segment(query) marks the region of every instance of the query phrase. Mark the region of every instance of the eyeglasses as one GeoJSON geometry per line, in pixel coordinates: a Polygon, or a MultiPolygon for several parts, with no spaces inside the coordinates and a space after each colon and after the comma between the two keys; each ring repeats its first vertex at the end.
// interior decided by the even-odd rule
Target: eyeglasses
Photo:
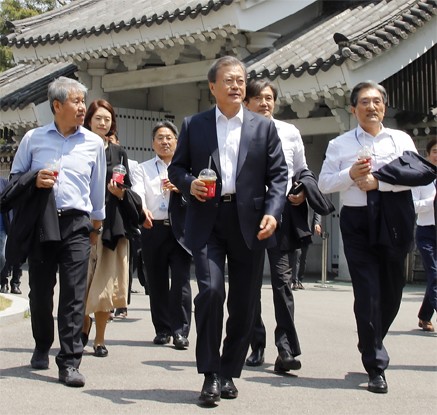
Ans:
{"type": "Polygon", "coordinates": [[[245,85],[246,83],[245,79],[241,78],[229,78],[231,77],[223,79],[223,82],[226,86],[231,87],[236,83],[238,87],[241,87],[245,85]]]}
{"type": "Polygon", "coordinates": [[[249,99],[252,99],[258,103],[263,102],[261,101],[272,102],[274,101],[274,98],[271,96],[256,96],[252,98],[249,99]]]}
{"type": "Polygon", "coordinates": [[[368,107],[372,102],[374,104],[372,105],[378,106],[382,104],[383,104],[383,100],[379,98],[372,99],[368,98],[364,98],[360,100],[359,99],[358,104],[368,107]]]}
{"type": "Polygon", "coordinates": [[[157,135],[156,137],[155,135],[155,140],[159,141],[163,141],[165,140],[170,141],[176,138],[175,136],[171,135],[157,135]]]}

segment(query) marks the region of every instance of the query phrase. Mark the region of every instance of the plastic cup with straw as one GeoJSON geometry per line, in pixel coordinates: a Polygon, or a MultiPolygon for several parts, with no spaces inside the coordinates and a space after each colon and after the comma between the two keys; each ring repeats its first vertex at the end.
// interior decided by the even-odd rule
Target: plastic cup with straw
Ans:
{"type": "Polygon", "coordinates": [[[217,177],[215,171],[211,169],[211,156],[209,156],[208,167],[208,168],[202,170],[200,173],[198,178],[203,181],[208,190],[207,189],[207,194],[204,198],[209,199],[214,198],[216,189],[216,183],[217,177]]]}

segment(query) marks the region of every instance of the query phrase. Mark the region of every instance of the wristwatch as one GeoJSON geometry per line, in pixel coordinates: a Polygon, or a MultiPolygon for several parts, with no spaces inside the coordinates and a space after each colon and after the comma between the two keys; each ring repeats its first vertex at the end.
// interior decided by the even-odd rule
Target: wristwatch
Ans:
{"type": "Polygon", "coordinates": [[[93,228],[93,230],[91,230],[91,233],[97,233],[95,234],[100,235],[102,232],[103,228],[102,224],[99,228],[93,228]]]}

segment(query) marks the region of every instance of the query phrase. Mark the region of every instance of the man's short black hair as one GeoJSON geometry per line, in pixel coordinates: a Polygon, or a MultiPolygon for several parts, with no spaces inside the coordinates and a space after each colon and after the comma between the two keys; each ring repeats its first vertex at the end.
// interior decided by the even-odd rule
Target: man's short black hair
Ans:
{"type": "Polygon", "coordinates": [[[363,89],[372,88],[378,90],[381,94],[385,105],[387,102],[387,93],[384,87],[374,81],[368,80],[370,81],[366,81],[358,83],[353,89],[351,93],[350,99],[350,103],[352,107],[356,107],[358,103],[358,98],[359,92],[363,89]]]}
{"type": "Polygon", "coordinates": [[[278,95],[278,91],[276,87],[270,80],[260,79],[258,80],[252,80],[247,84],[246,91],[246,96],[244,100],[246,102],[247,102],[252,98],[260,95],[261,91],[266,87],[270,87],[273,93],[273,97],[275,102],[276,100],[278,95]]]}
{"type": "Polygon", "coordinates": [[[178,138],[178,130],[176,126],[170,121],[166,120],[162,121],[159,121],[154,127],[152,131],[152,141],[155,137],[155,135],[157,131],[161,128],[167,128],[171,130],[174,134],[176,139],[178,138]]]}

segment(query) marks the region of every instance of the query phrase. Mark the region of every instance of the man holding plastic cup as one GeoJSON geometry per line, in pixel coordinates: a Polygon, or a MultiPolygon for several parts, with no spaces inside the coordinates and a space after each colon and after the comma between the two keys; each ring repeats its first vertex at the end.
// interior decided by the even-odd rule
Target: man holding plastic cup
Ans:
{"type": "Polygon", "coordinates": [[[172,158],[176,147],[178,131],[175,125],[169,121],[165,120],[156,124],[152,132],[152,146],[156,156],[149,160],[139,164],[135,170],[133,177],[133,190],[141,197],[144,210],[147,218],[141,230],[141,239],[144,264],[146,268],[152,320],[155,330],[154,344],[161,345],[168,344],[173,336],[173,343],[176,349],[183,350],[189,346],[188,336],[190,331],[192,306],[190,279],[191,253],[184,243],[185,201],[177,188],[168,179],[167,170],[172,158]]]}
{"type": "Polygon", "coordinates": [[[86,109],[85,100],[87,88],[76,80],[60,77],[49,84],[48,99],[54,118],[53,123],[28,131],[20,143],[11,170],[11,186],[25,183],[28,189],[18,201],[15,210],[8,244],[11,264],[22,262],[28,257],[30,290],[29,294],[32,328],[35,346],[31,361],[32,368],[38,370],[49,369],[49,352],[54,341],[53,292],[59,273],[59,301],[57,319],[60,347],[56,357],[59,381],[71,387],[83,387],[86,379],[78,370],[83,352],[81,333],[85,307],[85,298],[90,242],[95,244],[105,213],[105,187],[106,163],[103,142],[99,136],[83,127],[86,109]],[[57,176],[52,165],[45,165],[55,159],[59,161],[57,176]]]}
{"type": "Polygon", "coordinates": [[[168,170],[170,180],[190,199],[187,209],[186,228],[186,242],[192,250],[199,292],[194,301],[197,333],[196,359],[198,372],[204,375],[204,381],[199,400],[205,405],[215,405],[221,398],[232,399],[239,395],[232,378],[240,377],[250,340],[255,305],[262,279],[265,248],[275,245],[276,241],[273,235],[282,212],[287,182],[287,169],[280,141],[274,123],[266,118],[250,112],[241,105],[245,95],[247,74],[243,63],[231,56],[225,56],[214,62],[208,73],[209,88],[216,100],[216,107],[184,119],[175,154],[168,170]],[[227,258],[229,291],[227,297],[228,319],[226,323],[226,336],[221,354],[225,293],[225,266],[227,258]],[[215,184],[215,194],[209,193],[205,181],[199,178],[201,171],[208,167],[214,171],[217,178],[215,184]]]}
{"type": "Polygon", "coordinates": [[[350,96],[351,110],[358,122],[358,126],[330,141],[326,153],[319,179],[320,190],[325,193],[340,192],[343,205],[340,215],[340,226],[345,254],[354,291],[354,308],[359,342],[358,346],[364,367],[368,375],[368,391],[375,393],[387,393],[388,389],[385,374],[389,361],[388,353],[383,343],[384,338],[397,314],[402,296],[402,290],[405,283],[404,262],[411,245],[413,236],[414,212],[410,188],[402,184],[402,178],[407,176],[409,166],[398,169],[393,182],[379,179],[386,166],[393,165],[405,151],[418,153],[412,140],[405,132],[384,127],[382,123],[385,113],[387,94],[384,87],[372,81],[358,83],[353,89],[350,96]],[[411,227],[410,236],[405,230],[411,227]],[[390,226],[385,227],[385,223],[390,222],[390,226]],[[366,147],[370,150],[363,154],[366,147]]]}

